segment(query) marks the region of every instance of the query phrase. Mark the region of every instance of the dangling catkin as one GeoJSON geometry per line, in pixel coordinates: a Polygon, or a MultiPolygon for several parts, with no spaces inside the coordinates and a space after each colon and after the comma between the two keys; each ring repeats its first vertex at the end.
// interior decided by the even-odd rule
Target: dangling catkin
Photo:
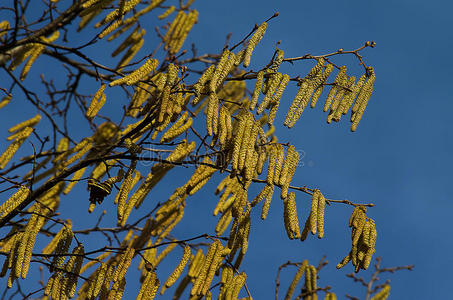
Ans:
{"type": "Polygon", "coordinates": [[[316,82],[319,83],[319,84],[314,93],[313,94],[312,99],[310,105],[311,108],[314,108],[323,90],[324,86],[325,83],[332,72],[334,67],[333,66],[332,64],[327,64],[324,71],[320,76],[318,81],[316,82]]]}
{"type": "Polygon", "coordinates": [[[0,218],[4,218],[6,216],[16,208],[29,196],[30,192],[30,190],[25,186],[20,186],[16,193],[15,193],[7,200],[0,206],[0,218]]]}
{"type": "Polygon", "coordinates": [[[267,23],[263,22],[257,29],[251,38],[246,48],[244,56],[243,66],[247,68],[249,66],[252,53],[257,44],[258,44],[264,35],[267,28],[267,23]]]}
{"type": "Polygon", "coordinates": [[[343,79],[346,75],[346,66],[341,66],[339,71],[334,82],[334,84],[331,88],[325,102],[323,109],[324,112],[327,112],[333,100],[338,89],[338,85],[343,79]]]}
{"type": "Polygon", "coordinates": [[[325,199],[321,192],[318,190],[319,191],[318,196],[317,218],[318,236],[320,239],[324,236],[324,224],[325,204],[325,199]]]}
{"type": "Polygon", "coordinates": [[[255,108],[257,104],[259,96],[263,82],[264,76],[264,70],[262,70],[258,72],[254,89],[252,95],[252,100],[251,98],[249,109],[253,111],[255,108]]]}
{"type": "Polygon", "coordinates": [[[304,260],[300,265],[291,283],[285,296],[285,300],[290,300],[294,292],[297,285],[304,273],[308,265],[308,261],[306,260],[304,260]]]}
{"type": "Polygon", "coordinates": [[[156,68],[158,64],[158,60],[150,58],[145,63],[145,64],[140,67],[127,76],[120,78],[109,83],[109,86],[113,86],[125,83],[125,84],[129,85],[133,85],[146,76],[156,68]]]}
{"type": "Polygon", "coordinates": [[[311,210],[309,218],[309,224],[310,230],[312,234],[316,234],[317,226],[317,221],[318,205],[319,201],[318,199],[320,192],[318,189],[315,189],[312,195],[311,210]]]}
{"type": "Polygon", "coordinates": [[[32,127],[39,123],[41,119],[41,115],[39,114],[37,114],[37,115],[30,119],[22,122],[8,129],[8,132],[11,133],[17,132],[27,127],[32,127]]]}

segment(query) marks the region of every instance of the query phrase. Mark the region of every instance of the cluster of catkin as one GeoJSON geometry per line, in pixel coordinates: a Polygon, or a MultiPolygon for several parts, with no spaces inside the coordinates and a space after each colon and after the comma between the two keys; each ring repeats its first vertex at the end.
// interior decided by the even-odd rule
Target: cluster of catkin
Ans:
{"type": "Polygon", "coordinates": [[[23,201],[27,199],[30,193],[30,190],[25,186],[20,186],[18,190],[0,206],[0,220],[16,209],[23,201]]]}
{"type": "MultiPolygon", "coordinates": [[[[127,234],[121,245],[124,250],[109,258],[108,262],[101,262],[108,256],[103,254],[97,258],[100,262],[94,261],[98,266],[79,289],[77,299],[94,299],[100,297],[97,299],[121,299],[125,289],[126,281],[125,276],[130,266],[136,250],[130,244],[134,241],[131,238],[132,234],[127,234]]],[[[94,264],[90,262],[83,266],[82,267],[82,273],[94,264]]]]}
{"type": "Polygon", "coordinates": [[[39,39],[42,43],[31,43],[20,46],[18,50],[13,52],[12,56],[11,54],[12,59],[11,63],[9,67],[10,70],[14,70],[28,58],[29,58],[25,64],[21,72],[20,76],[20,80],[24,81],[32,65],[36,60],[43,52],[46,46],[44,43],[51,43],[55,41],[59,36],[59,32],[55,31],[53,34],[48,37],[41,36],[39,39]]]}
{"type": "Polygon", "coordinates": [[[352,241],[352,247],[349,253],[337,266],[338,269],[343,267],[351,260],[356,273],[361,269],[365,270],[369,267],[373,253],[375,252],[375,246],[377,235],[377,233],[374,220],[371,219],[366,216],[366,207],[362,206],[356,206],[353,211],[349,220],[349,227],[352,227],[352,233],[351,237],[352,241]]]}
{"type": "MultiPolygon", "coordinates": [[[[330,111],[326,120],[329,124],[332,120],[336,122],[351,109],[351,131],[355,131],[360,121],[372,92],[375,79],[375,74],[372,67],[368,67],[366,74],[362,75],[357,82],[355,76],[346,76],[346,66],[341,66],[337,75],[326,98],[323,109],[324,112],[330,111]]],[[[323,58],[319,58],[316,65],[310,70],[306,77],[299,81],[299,89],[287,113],[284,124],[290,128],[294,126],[304,110],[310,101],[310,107],[314,108],[322,92],[328,78],[333,70],[333,64],[327,63],[323,58]]],[[[258,75],[257,82],[261,78],[258,75]]]]}
{"type": "Polygon", "coordinates": [[[265,109],[270,109],[267,124],[272,125],[276,115],[282,95],[288,84],[290,79],[289,75],[276,72],[283,59],[284,52],[280,50],[277,55],[271,67],[266,70],[262,70],[257,73],[257,77],[249,106],[250,110],[254,110],[257,105],[260,91],[264,94],[264,98],[256,109],[257,114],[262,114],[265,109]],[[266,75],[266,80],[263,79],[266,75]]]}
{"type": "Polygon", "coordinates": [[[325,206],[326,200],[318,188],[313,191],[312,197],[311,208],[310,214],[306,221],[304,228],[302,232],[301,239],[303,241],[307,238],[309,231],[314,235],[318,231],[318,238],[322,238],[324,235],[324,224],[325,206]]]}
{"type": "Polygon", "coordinates": [[[299,89],[287,113],[284,123],[284,125],[290,128],[293,127],[311,100],[310,106],[314,108],[323,90],[325,84],[333,69],[333,65],[329,64],[325,65],[325,60],[321,58],[317,60],[317,64],[310,70],[306,77],[301,80],[299,89]]]}
{"type": "Polygon", "coordinates": [[[171,170],[175,165],[170,163],[177,163],[181,161],[185,158],[194,150],[196,146],[195,142],[186,143],[188,142],[184,139],[181,143],[176,146],[174,151],[164,160],[169,163],[164,163],[164,162],[156,164],[151,168],[151,172],[147,175],[145,179],[140,185],[136,191],[129,200],[130,201],[135,203],[134,206],[138,209],[146,197],[154,187],[167,173],[170,169],[171,170]]]}
{"type": "MultiPolygon", "coordinates": [[[[187,14],[182,10],[180,10],[172,22],[167,32],[163,38],[165,45],[164,49],[169,51],[171,53],[177,53],[181,48],[188,34],[192,28],[195,23],[197,23],[198,17],[198,11],[192,10],[187,14]]],[[[162,19],[166,17],[165,15],[162,15],[162,19]]]]}
{"type": "Polygon", "coordinates": [[[48,254],[54,254],[54,256],[50,269],[53,273],[47,282],[43,294],[53,300],[62,299],[66,300],[74,297],[84,257],[84,248],[82,244],[79,244],[74,248],[69,256],[69,259],[65,262],[66,258],[64,254],[68,253],[73,237],[73,233],[71,229],[71,222],[67,222],[57,234],[43,250],[43,253],[48,254]]]}
{"type": "Polygon", "coordinates": [[[217,299],[221,300],[234,299],[238,299],[239,294],[245,283],[247,276],[244,272],[239,273],[235,275],[233,269],[228,266],[224,266],[222,270],[220,282],[221,284],[219,298],[217,299]]]}
{"type": "MultiPolygon", "coordinates": [[[[313,265],[309,265],[308,261],[304,260],[300,265],[288,289],[284,299],[286,300],[290,300],[295,290],[297,285],[304,274],[305,274],[304,293],[303,300],[317,300],[317,269],[313,265]]],[[[336,299],[335,294],[331,293],[327,293],[325,299],[336,299]]]]}
{"type": "Polygon", "coordinates": [[[4,264],[0,275],[1,277],[5,276],[8,269],[11,269],[7,283],[7,287],[11,288],[13,283],[16,278],[21,278],[25,279],[28,273],[33,249],[38,234],[46,220],[46,213],[48,210],[40,205],[36,205],[26,225],[23,229],[12,232],[14,236],[8,240],[7,244],[3,245],[4,250],[9,249],[9,254],[4,264]]]}
{"type": "Polygon", "coordinates": [[[118,226],[124,226],[136,202],[134,200],[138,198],[131,197],[127,200],[130,192],[137,183],[141,178],[141,174],[136,168],[137,161],[133,160],[127,171],[125,175],[119,191],[116,196],[114,203],[118,205],[117,208],[117,220],[118,226]]]}
{"type": "Polygon", "coordinates": [[[6,150],[1,154],[0,159],[0,169],[3,169],[10,161],[14,155],[23,143],[30,135],[34,131],[33,127],[40,122],[42,116],[38,114],[32,118],[22,122],[12,127],[8,130],[11,135],[7,139],[8,141],[12,141],[6,150]]]}

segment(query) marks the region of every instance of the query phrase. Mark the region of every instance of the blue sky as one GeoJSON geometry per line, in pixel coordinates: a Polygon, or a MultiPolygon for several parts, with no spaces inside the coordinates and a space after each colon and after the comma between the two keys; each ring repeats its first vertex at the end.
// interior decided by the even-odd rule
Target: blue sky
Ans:
{"type": "MultiPolygon", "coordinates": [[[[391,299],[439,299],[450,293],[452,260],[445,252],[453,246],[449,218],[453,208],[449,189],[451,182],[453,134],[448,123],[453,107],[453,98],[450,92],[452,61],[449,57],[453,44],[451,12],[453,5],[444,1],[324,1],[320,2],[292,1],[228,1],[199,1],[192,6],[199,11],[199,19],[184,47],[190,50],[190,42],[196,43],[199,54],[221,52],[228,32],[233,33],[230,45],[242,39],[256,23],[260,23],[277,11],[281,14],[270,22],[265,36],[254,52],[250,69],[257,69],[269,62],[278,40],[287,58],[308,54],[318,55],[332,52],[340,48],[347,50],[358,48],[367,40],[375,40],[376,48],[363,51],[365,62],[375,68],[376,78],[374,93],[356,133],[350,133],[347,119],[328,125],[320,104],[314,109],[307,109],[295,127],[289,130],[280,125],[276,130],[280,142],[292,142],[304,156],[293,180],[294,185],[319,188],[329,198],[376,204],[366,215],[376,220],[378,232],[375,256],[383,256],[383,266],[416,264],[412,272],[402,271],[390,276],[382,275],[382,279],[391,278],[391,299]]],[[[352,209],[342,204],[334,204],[326,209],[326,234],[323,241],[311,236],[304,242],[287,240],[283,225],[281,200],[274,196],[269,217],[261,222],[258,211],[252,220],[251,242],[243,268],[248,273],[247,284],[255,299],[273,299],[277,267],[288,260],[299,261],[306,259],[316,265],[324,254],[331,263],[320,272],[319,286],[329,285],[341,300],[346,293],[363,299],[364,289],[344,275],[353,271],[350,265],[339,271],[334,267],[350,249],[350,233],[347,222],[352,209]]],[[[210,215],[217,202],[213,192],[221,177],[217,177],[197,196],[190,198],[182,226],[176,228],[175,235],[181,238],[191,237],[217,221],[210,215]]],[[[62,217],[75,219],[86,215],[85,189],[79,186],[80,201],[62,201],[62,217]]],[[[16,114],[22,113],[20,102],[0,110],[4,129],[15,124],[16,114]]],[[[306,74],[313,63],[303,61],[282,65],[282,70],[293,76],[306,74]]],[[[360,76],[363,72],[352,55],[344,55],[333,60],[348,67],[348,74],[360,76]]],[[[281,124],[296,91],[294,85],[284,93],[276,123],[281,124]]],[[[304,222],[309,212],[310,196],[296,194],[300,223],[304,222]]],[[[168,197],[168,189],[184,184],[169,180],[152,192],[152,198],[168,197]]],[[[296,269],[289,269],[282,276],[281,295],[286,289],[296,269]]],[[[77,133],[84,134],[88,128],[75,120],[71,125],[77,133]]],[[[136,285],[130,280],[126,291],[129,296],[135,295],[136,285]]],[[[88,216],[84,224],[74,225],[81,228],[95,222],[97,216],[88,216]]],[[[171,270],[170,266],[159,269],[164,279],[171,270]]],[[[180,173],[175,171],[168,176],[188,175],[191,169],[180,173]]],[[[151,36],[155,22],[150,20],[148,30],[151,36]]],[[[97,84],[87,83],[87,90],[92,91],[97,84]]],[[[369,279],[371,270],[358,274],[369,279]]],[[[124,105],[126,100],[111,98],[124,105]]],[[[171,292],[161,298],[170,299],[171,292]]],[[[7,134],[3,129],[2,138],[7,134]]]]}

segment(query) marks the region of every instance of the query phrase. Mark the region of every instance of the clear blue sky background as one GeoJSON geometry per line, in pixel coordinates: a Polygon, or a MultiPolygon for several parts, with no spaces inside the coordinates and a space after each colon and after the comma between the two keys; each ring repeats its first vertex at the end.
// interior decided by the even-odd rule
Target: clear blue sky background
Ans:
{"type": "MultiPolygon", "coordinates": [[[[190,49],[190,42],[197,43],[199,54],[221,52],[227,33],[233,32],[231,45],[242,39],[252,28],[279,10],[280,16],[270,21],[266,35],[253,54],[251,70],[269,62],[278,40],[287,58],[309,53],[315,55],[329,53],[340,48],[347,50],[358,48],[367,40],[375,40],[377,47],[363,52],[365,62],[375,67],[376,79],[374,93],[356,133],[351,133],[346,118],[339,123],[325,124],[326,115],[319,104],[314,110],[308,109],[293,129],[277,128],[280,142],[291,142],[304,154],[303,165],[297,171],[292,184],[319,188],[329,198],[376,204],[375,208],[369,209],[368,216],[375,219],[378,229],[377,256],[383,256],[383,266],[416,264],[413,272],[403,271],[390,276],[392,288],[390,299],[442,299],[451,292],[453,260],[449,254],[452,247],[450,216],[453,209],[449,189],[451,182],[453,135],[448,123],[453,107],[451,85],[453,62],[448,58],[453,46],[453,22],[451,16],[453,5],[445,1],[324,1],[320,2],[294,1],[198,1],[192,6],[199,11],[199,19],[184,47],[190,49]]],[[[275,194],[268,220],[260,221],[258,209],[252,221],[251,241],[243,268],[248,274],[247,284],[255,299],[273,299],[277,267],[288,260],[299,261],[306,259],[316,265],[324,254],[331,263],[320,272],[319,286],[330,285],[341,300],[346,293],[363,299],[364,289],[344,275],[353,271],[351,264],[338,272],[334,267],[350,250],[350,231],[346,226],[352,208],[342,204],[331,205],[326,212],[326,235],[322,241],[311,235],[306,242],[289,241],[284,230],[282,204],[275,194]]],[[[197,196],[190,198],[183,223],[173,232],[180,238],[188,238],[215,224],[216,219],[210,215],[217,201],[213,193],[219,177],[197,196]]],[[[74,219],[77,229],[93,225],[98,215],[83,217],[87,221],[77,224],[86,213],[86,190],[78,186],[80,200],[62,199],[62,217],[74,219]]],[[[25,101],[19,100],[0,111],[4,130],[15,123],[25,101]]],[[[292,75],[304,76],[313,63],[304,61],[282,66],[282,70],[292,75]]],[[[309,212],[310,197],[299,193],[296,197],[300,223],[304,222],[309,212]]],[[[293,86],[285,92],[276,123],[282,124],[285,113],[297,90],[293,86]]],[[[362,71],[354,57],[345,55],[333,61],[349,66],[349,75],[361,75],[362,71]]],[[[152,198],[163,199],[169,195],[169,189],[185,183],[171,180],[153,192],[152,198]]],[[[284,293],[296,269],[289,269],[283,273],[280,295],[284,293]]],[[[138,285],[129,279],[125,300],[136,295],[138,285]]],[[[88,129],[76,121],[70,125],[82,136],[88,129]]],[[[164,281],[173,266],[159,268],[164,281]]],[[[156,22],[149,21],[150,36],[156,22]]],[[[111,98],[125,106],[125,99],[111,98]]],[[[358,273],[368,279],[371,271],[358,273]]],[[[98,84],[93,84],[89,91],[93,92],[98,84]]],[[[170,299],[171,292],[161,299],[170,299]]],[[[185,176],[192,170],[182,172],[185,176]]],[[[2,138],[7,134],[3,129],[2,138]]],[[[182,173],[173,172],[170,176],[182,173]]]]}

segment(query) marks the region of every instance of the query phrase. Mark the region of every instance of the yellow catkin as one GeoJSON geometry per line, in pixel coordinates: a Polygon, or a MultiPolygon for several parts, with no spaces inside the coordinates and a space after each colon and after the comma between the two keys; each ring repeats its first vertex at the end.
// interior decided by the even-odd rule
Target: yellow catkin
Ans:
{"type": "Polygon", "coordinates": [[[356,98],[358,94],[366,80],[366,74],[363,74],[355,84],[353,84],[351,88],[352,92],[348,92],[345,96],[344,98],[345,102],[342,108],[341,114],[345,115],[348,112],[356,98]]]}
{"type": "Polygon", "coordinates": [[[325,204],[325,199],[321,192],[319,190],[318,198],[317,217],[318,237],[319,238],[321,239],[324,235],[324,224],[325,204]]]}
{"type": "Polygon", "coordinates": [[[332,64],[327,64],[324,71],[321,75],[318,82],[319,84],[314,93],[313,94],[312,99],[310,105],[311,108],[314,108],[323,90],[324,86],[325,83],[332,72],[334,67],[333,66],[332,64]]]}
{"type": "Polygon", "coordinates": [[[219,104],[219,100],[216,93],[212,91],[209,95],[206,119],[206,126],[208,135],[210,135],[217,134],[218,130],[218,116],[219,104]]]}
{"type": "Polygon", "coordinates": [[[140,0],[131,0],[127,1],[120,1],[120,7],[109,13],[102,21],[98,22],[95,26],[96,28],[106,24],[115,20],[115,19],[122,18],[124,14],[125,14],[131,10],[139,3],[140,3],[140,0]]]}
{"type": "Polygon", "coordinates": [[[113,276],[113,282],[117,282],[122,280],[123,279],[124,279],[126,273],[131,263],[131,261],[135,253],[135,249],[133,248],[127,248],[127,250],[121,256],[120,262],[119,262],[117,267],[113,276]]]}
{"type": "Polygon", "coordinates": [[[198,11],[194,10],[192,10],[187,16],[187,17],[181,28],[181,30],[174,35],[173,43],[171,45],[172,53],[177,53],[181,48],[188,34],[192,28],[195,23],[197,23],[198,19],[198,11]]]}
{"type": "MultiPolygon", "coordinates": [[[[370,77],[364,85],[361,91],[360,91],[356,101],[359,105],[357,112],[352,114],[351,116],[351,120],[353,124],[351,126],[351,130],[352,132],[356,131],[358,125],[362,117],[367,105],[372,93],[375,79],[374,71],[370,71],[372,72],[370,77]]],[[[370,66],[371,70],[373,69],[370,66]]]]}
{"type": "Polygon", "coordinates": [[[133,177],[137,162],[136,160],[133,160],[131,164],[126,173],[125,178],[116,197],[114,203],[118,203],[117,212],[118,220],[118,224],[121,224],[126,206],[126,201],[129,193],[132,187],[133,179],[133,177]]]}
{"type": "Polygon", "coordinates": [[[169,46],[168,46],[173,34],[180,28],[183,24],[184,19],[187,17],[186,13],[182,10],[180,10],[173,21],[172,22],[166,34],[163,39],[163,40],[166,44],[165,46],[165,50],[167,50],[169,46]]]}
{"type": "Polygon", "coordinates": [[[244,133],[242,139],[241,146],[239,151],[238,170],[242,170],[244,169],[248,153],[250,148],[249,145],[254,148],[256,138],[257,128],[254,123],[254,119],[252,115],[248,114],[248,117],[246,125],[245,123],[244,133]]]}
{"type": "Polygon", "coordinates": [[[194,84],[193,88],[196,94],[192,102],[193,105],[197,105],[199,101],[201,98],[201,94],[204,90],[206,82],[211,79],[213,74],[215,70],[215,65],[211,65],[205,70],[198,80],[196,84],[194,84]]]}
{"type": "Polygon", "coordinates": [[[290,79],[290,75],[284,74],[278,87],[275,92],[274,96],[272,98],[271,106],[272,105],[271,109],[269,113],[268,122],[269,125],[272,125],[276,115],[283,92],[288,84],[290,79]]]}
{"type": "Polygon", "coordinates": [[[239,161],[240,151],[243,139],[244,134],[246,129],[246,125],[248,120],[248,116],[247,114],[243,114],[238,121],[238,124],[236,130],[236,135],[234,139],[234,144],[232,161],[231,165],[233,170],[238,170],[238,165],[239,161]]]}
{"type": "Polygon", "coordinates": [[[149,271],[146,276],[143,282],[140,290],[138,295],[136,299],[139,300],[153,300],[156,295],[158,289],[160,285],[160,281],[158,280],[156,275],[154,271],[149,271]]]}
{"type": "Polygon", "coordinates": [[[109,86],[113,86],[122,84],[124,83],[128,85],[132,85],[136,83],[140,80],[144,78],[158,66],[158,60],[150,58],[140,67],[139,68],[128,75],[124,77],[120,78],[109,83],[109,86]]]}
{"type": "Polygon", "coordinates": [[[219,266],[223,259],[222,255],[223,251],[223,247],[220,241],[216,240],[217,246],[216,251],[212,260],[211,265],[210,265],[203,285],[199,287],[199,293],[200,293],[207,296],[208,291],[214,276],[219,266]]]}
{"type": "Polygon", "coordinates": [[[343,80],[343,79],[346,75],[346,66],[342,66],[339,71],[334,82],[334,84],[331,88],[325,102],[323,109],[324,112],[328,112],[327,111],[330,107],[338,90],[338,84],[340,84],[343,80]]]}
{"type": "Polygon", "coordinates": [[[37,115],[30,119],[22,122],[8,129],[8,132],[12,133],[20,131],[26,128],[27,127],[32,127],[39,123],[41,119],[41,115],[39,114],[37,114],[37,115]]]}
{"type": "Polygon", "coordinates": [[[371,300],[384,300],[388,299],[388,298],[390,294],[390,285],[388,284],[386,284],[382,289],[371,298],[371,300]]]}
{"type": "Polygon", "coordinates": [[[197,277],[195,281],[191,290],[190,295],[202,295],[201,290],[203,289],[203,285],[205,281],[210,266],[214,258],[216,251],[217,248],[220,242],[217,239],[215,242],[211,243],[211,244],[206,255],[206,257],[197,277]]]}
{"type": "Polygon", "coordinates": [[[75,294],[78,279],[83,261],[84,247],[83,245],[79,245],[73,250],[73,254],[77,254],[77,255],[74,260],[74,263],[71,269],[66,271],[68,271],[72,272],[67,274],[66,289],[67,296],[70,298],[73,298],[75,294]]]}
{"type": "MultiPolygon", "coordinates": [[[[35,44],[35,45],[29,59],[22,70],[20,76],[20,80],[24,80],[28,73],[32,65],[36,60],[42,53],[46,46],[41,44],[35,44]]],[[[47,38],[45,37],[41,37],[40,40],[47,43],[51,43],[56,40],[59,36],[59,31],[55,31],[52,35],[47,38]]]]}
{"type": "Polygon", "coordinates": [[[252,98],[250,102],[250,107],[249,105],[250,110],[254,110],[257,104],[259,96],[263,82],[264,76],[264,70],[262,70],[258,72],[256,81],[254,89],[252,94],[252,98]]]}
{"type": "MultiPolygon", "coordinates": [[[[240,291],[244,285],[247,277],[245,273],[243,272],[240,273],[234,277],[233,281],[232,294],[232,299],[237,299],[239,295],[240,291]]],[[[228,300],[228,297],[227,298],[228,300]]]]}
{"type": "MultiPolygon", "coordinates": [[[[36,220],[33,224],[33,226],[32,227],[30,223],[30,228],[25,230],[29,231],[28,239],[25,248],[25,253],[24,258],[21,275],[22,278],[25,279],[29,269],[32,253],[38,232],[40,231],[45,222],[45,218],[41,216],[37,216],[36,220]]],[[[34,210],[37,212],[35,213],[42,213],[42,209],[38,208],[34,210]]]]}
{"type": "Polygon", "coordinates": [[[243,65],[244,67],[248,67],[250,63],[252,53],[257,44],[258,44],[263,37],[267,28],[267,23],[263,22],[257,29],[251,38],[247,46],[245,51],[243,65]]]}
{"type": "Polygon", "coordinates": [[[295,194],[296,193],[292,192],[288,195],[286,202],[288,203],[287,205],[289,221],[291,231],[290,238],[298,239],[302,236],[301,235],[299,227],[299,223],[297,215],[297,211],[295,199],[295,194]]]}
{"type": "Polygon", "coordinates": [[[377,232],[376,230],[374,221],[368,221],[371,223],[370,226],[369,238],[368,244],[368,248],[365,254],[362,265],[363,265],[363,269],[367,270],[371,262],[372,256],[373,255],[375,251],[375,247],[377,236],[377,232]]]}
{"type": "MultiPolygon", "coordinates": [[[[132,210],[136,203],[137,198],[135,198],[131,197],[127,202],[123,211],[123,215],[121,221],[119,225],[123,227],[126,223],[128,218],[131,213],[132,210]]],[[[132,180],[131,185],[131,189],[134,187],[141,178],[141,175],[139,171],[137,170],[135,170],[135,174],[132,180]]]]}
{"type": "Polygon", "coordinates": [[[291,283],[285,296],[285,300],[290,300],[294,292],[297,285],[304,273],[308,265],[308,261],[306,260],[304,260],[300,265],[291,283]]]}
{"type": "Polygon", "coordinates": [[[277,72],[278,68],[279,68],[284,58],[284,51],[282,50],[278,50],[273,61],[271,66],[268,68],[274,72],[277,72]]]}
{"type": "Polygon", "coordinates": [[[345,256],[341,262],[336,265],[336,268],[339,269],[345,266],[351,259],[351,252],[346,256],[345,256]]]}
{"type": "Polygon", "coordinates": [[[63,192],[64,195],[68,194],[77,183],[77,182],[81,180],[86,169],[87,168],[83,168],[81,169],[80,169],[74,173],[72,179],[71,177],[71,182],[66,186],[63,192]]]}
{"type": "Polygon", "coordinates": [[[337,297],[335,293],[327,292],[325,296],[324,300],[337,300],[337,297]]]}
{"type": "Polygon", "coordinates": [[[231,52],[227,49],[225,49],[222,53],[222,54],[215,70],[213,73],[212,77],[209,84],[209,88],[210,92],[216,92],[221,74],[225,68],[228,62],[228,59],[231,52]]]}
{"type": "Polygon", "coordinates": [[[179,263],[175,269],[171,274],[165,283],[164,286],[168,288],[172,286],[180,276],[181,275],[183,270],[189,259],[191,254],[190,248],[189,246],[185,246],[183,256],[179,263]]]}
{"type": "Polygon", "coordinates": [[[92,100],[89,107],[86,112],[86,114],[85,114],[87,118],[92,119],[94,118],[105,103],[106,99],[106,95],[104,93],[105,88],[105,84],[104,83],[98,91],[97,91],[92,100]]]}
{"type": "Polygon", "coordinates": [[[298,118],[295,114],[299,107],[300,107],[301,114],[302,113],[305,107],[306,103],[301,103],[303,99],[307,99],[305,95],[309,86],[309,82],[307,81],[303,81],[300,86],[298,91],[289,109],[285,118],[284,125],[289,127],[290,129],[293,125],[294,127],[295,122],[298,118]]]}
{"type": "Polygon", "coordinates": [[[267,193],[266,191],[265,201],[263,205],[261,215],[261,219],[265,220],[267,216],[272,198],[274,190],[274,185],[270,185],[268,184],[266,185],[267,193]]]}
{"type": "Polygon", "coordinates": [[[274,94],[279,85],[282,80],[282,76],[284,76],[280,73],[273,73],[270,77],[270,78],[267,85],[266,84],[266,89],[265,91],[263,87],[263,92],[265,92],[265,96],[262,101],[260,105],[258,106],[257,111],[256,111],[258,115],[262,113],[263,113],[264,109],[270,105],[274,94]]]}
{"type": "MultiPolygon", "coordinates": [[[[288,149],[287,156],[287,160],[289,160],[288,168],[287,172],[284,176],[282,183],[281,190],[281,194],[280,196],[283,200],[287,196],[290,185],[291,182],[296,170],[299,163],[299,154],[294,147],[290,146],[288,149]]],[[[283,174],[279,177],[282,178],[283,174]]]]}
{"type": "Polygon", "coordinates": [[[12,97],[13,96],[7,96],[3,97],[0,101],[0,109],[6,106],[11,101],[12,97]]]}
{"type": "Polygon", "coordinates": [[[282,169],[285,156],[285,154],[284,147],[280,144],[276,144],[275,147],[276,147],[277,155],[275,166],[275,170],[273,178],[273,183],[278,185],[279,183],[280,176],[282,169]]]}
{"type": "Polygon", "coordinates": [[[317,222],[318,216],[317,218],[318,209],[318,205],[319,201],[318,198],[320,195],[320,191],[317,189],[315,189],[312,195],[311,210],[309,218],[310,230],[312,234],[316,234],[317,228],[317,222]]]}
{"type": "Polygon", "coordinates": [[[25,186],[20,186],[16,193],[15,193],[7,200],[0,206],[0,218],[4,218],[6,216],[16,208],[29,196],[30,192],[30,190],[25,186]]]}
{"type": "Polygon", "coordinates": [[[173,244],[169,244],[157,257],[153,262],[153,266],[156,267],[157,267],[164,258],[177,246],[177,243],[171,243],[173,244]]]}
{"type": "Polygon", "coordinates": [[[164,19],[174,12],[176,7],[172,5],[173,6],[171,6],[165,11],[160,15],[158,17],[159,20],[163,20],[164,19]]]}

